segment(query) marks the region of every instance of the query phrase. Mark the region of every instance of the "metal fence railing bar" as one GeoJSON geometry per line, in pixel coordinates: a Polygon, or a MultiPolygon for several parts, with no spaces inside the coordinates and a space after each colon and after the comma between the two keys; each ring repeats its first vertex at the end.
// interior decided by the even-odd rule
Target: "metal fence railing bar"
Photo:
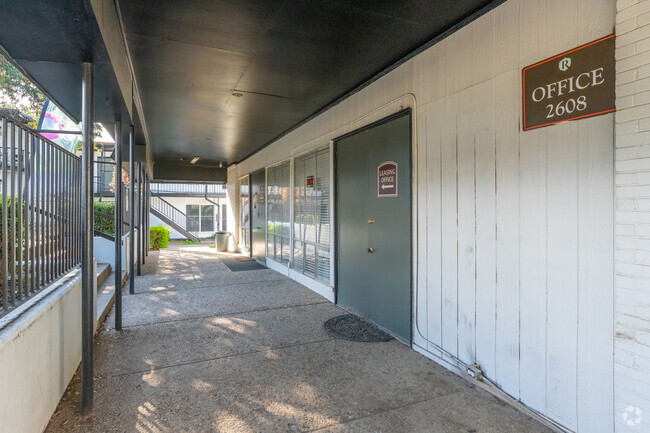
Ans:
{"type": "Polygon", "coordinates": [[[0,316],[4,315],[77,266],[81,260],[81,238],[80,234],[81,208],[81,162],[79,157],[65,150],[9,117],[1,117],[0,143],[1,187],[1,240],[0,257],[2,264],[0,269],[1,277],[0,316]]]}
{"type": "Polygon", "coordinates": [[[182,194],[191,195],[226,195],[226,186],[222,184],[171,183],[151,183],[150,185],[152,194],[173,195],[184,195],[182,194]]]}

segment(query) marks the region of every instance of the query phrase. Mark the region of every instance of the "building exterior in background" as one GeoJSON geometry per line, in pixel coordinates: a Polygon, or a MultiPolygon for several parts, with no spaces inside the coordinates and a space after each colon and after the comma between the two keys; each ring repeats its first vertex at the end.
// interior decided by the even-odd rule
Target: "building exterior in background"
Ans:
{"type": "MultiPolygon", "coordinates": [[[[404,313],[413,334],[404,338],[414,349],[460,375],[480,375],[503,397],[512,399],[564,430],[578,432],[650,432],[650,375],[649,292],[647,264],[649,140],[648,29],[650,2],[609,0],[557,2],[509,0],[415,56],[240,163],[228,169],[228,189],[236,218],[238,244],[272,268],[296,279],[332,301],[368,317],[387,329],[398,329],[387,315],[375,310],[376,298],[364,292],[343,294],[346,284],[375,281],[358,270],[379,257],[378,215],[400,223],[399,208],[406,205],[411,232],[398,240],[390,234],[397,228],[387,224],[379,236],[392,240],[387,249],[407,239],[412,259],[401,266],[395,256],[382,263],[412,276],[412,291],[403,293],[412,308],[404,313]],[[381,197],[379,169],[380,136],[363,145],[362,134],[371,134],[402,115],[409,119],[410,135],[405,151],[404,177],[396,176],[412,200],[403,205],[384,197],[362,205],[363,197],[381,197]],[[588,56],[609,62],[609,106],[594,116],[582,117],[576,110],[586,109],[568,85],[572,70],[577,71],[581,53],[576,48],[588,49],[596,40],[609,45],[607,56],[588,56]],[[552,119],[533,128],[524,119],[524,71],[547,60],[562,78],[539,85],[550,99],[560,79],[568,78],[559,88],[567,97],[542,113],[552,119]],[[267,243],[257,251],[247,206],[255,172],[265,174],[267,243]],[[348,250],[345,207],[355,207],[365,222],[353,253],[348,250]],[[351,199],[343,193],[357,183],[372,185],[351,199]],[[347,168],[349,157],[369,161],[370,167],[347,168]],[[392,209],[387,215],[373,207],[374,201],[392,209]],[[361,152],[344,156],[344,151],[358,145],[361,152]],[[348,267],[357,269],[346,277],[348,267]]],[[[602,71],[598,65],[590,69],[589,85],[599,92],[602,71]]],[[[578,88],[587,86],[587,75],[580,76],[578,88]]],[[[541,89],[531,98],[542,101],[541,89]]],[[[385,187],[398,189],[387,180],[385,187]]]]}
{"type": "MultiPolygon", "coordinates": [[[[228,219],[229,207],[226,197],[226,190],[224,185],[217,185],[166,183],[154,183],[151,187],[152,196],[162,199],[180,211],[185,215],[185,229],[199,238],[210,238],[218,231],[229,231],[228,219]]],[[[186,237],[167,222],[152,213],[151,218],[151,226],[162,225],[170,228],[170,239],[185,239],[186,237]]],[[[156,200],[152,200],[152,206],[155,206],[156,200]]]]}
{"type": "MultiPolygon", "coordinates": [[[[431,41],[372,76],[312,115],[282,92],[309,86],[289,75],[241,78],[264,60],[271,71],[282,66],[275,56],[243,56],[231,38],[205,38],[220,47],[195,53],[196,41],[181,44],[186,62],[209,59],[215,64],[196,70],[218,72],[221,78],[181,82],[169,69],[155,77],[161,56],[181,55],[156,23],[148,36],[121,33],[141,16],[135,6],[125,27],[114,0],[93,0],[91,9],[99,16],[97,32],[119,74],[115,76],[134,124],[130,137],[144,136],[132,161],[154,181],[151,185],[151,207],[177,225],[171,236],[205,238],[222,229],[232,233],[234,249],[301,283],[328,300],[370,320],[419,353],[561,431],[579,433],[650,433],[650,0],[509,0],[484,3],[480,13],[472,12],[469,1],[454,3],[468,14],[431,41]],[[277,132],[264,114],[283,107],[304,121],[277,132]],[[185,157],[207,150],[235,156],[224,162],[185,157]],[[243,85],[278,87],[270,94],[222,84],[234,76],[243,85]],[[133,52],[147,53],[138,67],[148,73],[136,86],[133,52]],[[215,103],[210,110],[189,108],[191,97],[215,103]],[[173,125],[153,124],[180,106],[173,125]],[[225,103],[217,108],[211,85],[219,88],[225,103]],[[157,96],[168,110],[145,109],[157,96]],[[215,124],[192,124],[209,111],[215,124]],[[157,132],[161,145],[145,136],[146,130],[157,132]],[[223,61],[224,53],[237,54],[237,61],[223,61]],[[269,137],[263,145],[249,144],[261,137],[269,137]]],[[[110,155],[95,153],[97,179],[103,183],[109,178],[110,155]]],[[[30,59],[22,63],[38,73],[44,63],[30,59]]],[[[321,87],[313,85],[300,102],[306,104],[321,87]]],[[[151,225],[172,224],[152,214],[151,225]]],[[[112,200],[103,190],[96,192],[102,200],[112,200]]],[[[384,14],[357,6],[370,16],[384,14]]],[[[402,18],[405,35],[412,23],[402,18]]],[[[244,20],[242,35],[253,26],[244,20]]],[[[328,60],[312,57],[312,64],[328,60]]],[[[311,54],[311,44],[300,47],[311,54]]]]}

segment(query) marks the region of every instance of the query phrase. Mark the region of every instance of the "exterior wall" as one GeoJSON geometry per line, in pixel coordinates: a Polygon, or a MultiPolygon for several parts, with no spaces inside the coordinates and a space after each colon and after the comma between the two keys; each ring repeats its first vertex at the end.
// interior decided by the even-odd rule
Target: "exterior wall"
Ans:
{"type": "MultiPolygon", "coordinates": [[[[95,236],[93,242],[94,256],[98,263],[107,263],[111,266],[111,270],[115,270],[115,253],[114,242],[108,240],[101,237],[95,236]]],[[[123,271],[128,272],[129,254],[129,234],[127,234],[122,237],[122,248],[121,250],[123,271]]],[[[136,237],[137,235],[137,228],[136,230],[136,237]]]]}
{"type": "Polygon", "coordinates": [[[613,267],[614,187],[613,170],[614,114],[610,114],[526,132],[521,129],[521,68],[613,32],[616,10],[615,0],[581,0],[553,1],[509,0],[332,108],[229,170],[229,186],[240,176],[326,144],[331,140],[410,106],[414,114],[414,188],[415,298],[414,348],[452,369],[477,362],[487,377],[506,393],[569,430],[593,433],[614,430],[613,389],[613,267]]]}
{"type": "MultiPolygon", "coordinates": [[[[216,230],[216,223],[215,219],[217,211],[216,205],[200,197],[178,197],[164,196],[164,200],[168,202],[184,213],[186,213],[186,205],[211,205],[216,207],[213,210],[213,214],[214,230],[210,231],[205,231],[198,233],[198,237],[203,238],[213,236],[216,230]]],[[[162,225],[170,228],[170,239],[185,239],[185,237],[162,221],[154,215],[150,213],[150,226],[155,226],[162,225]]],[[[229,212],[227,221],[228,227],[228,231],[233,232],[234,230],[234,222],[229,218],[230,214],[229,212]]],[[[220,205],[225,204],[230,205],[225,198],[212,199],[220,205]]]]}
{"type": "Polygon", "coordinates": [[[35,305],[23,314],[19,308],[0,321],[0,387],[3,391],[3,395],[0,399],[0,420],[2,420],[2,431],[10,432],[39,433],[43,431],[81,360],[81,283],[80,270],[75,270],[68,275],[65,284],[45,290],[26,305],[35,305]]]}
{"type": "Polygon", "coordinates": [[[617,45],[616,53],[617,64],[616,163],[616,275],[615,400],[616,432],[650,432],[650,239],[650,131],[650,1],[618,0],[616,21],[617,45]]]}

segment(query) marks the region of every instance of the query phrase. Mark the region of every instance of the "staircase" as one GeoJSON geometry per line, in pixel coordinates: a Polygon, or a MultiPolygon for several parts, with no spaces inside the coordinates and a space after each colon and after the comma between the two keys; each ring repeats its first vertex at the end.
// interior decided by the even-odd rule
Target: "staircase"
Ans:
{"type": "Polygon", "coordinates": [[[198,221],[194,220],[177,208],[162,198],[154,194],[151,196],[150,203],[150,207],[151,213],[169,225],[188,239],[195,242],[199,242],[201,240],[185,228],[188,222],[195,222],[198,227],[198,221]]]}

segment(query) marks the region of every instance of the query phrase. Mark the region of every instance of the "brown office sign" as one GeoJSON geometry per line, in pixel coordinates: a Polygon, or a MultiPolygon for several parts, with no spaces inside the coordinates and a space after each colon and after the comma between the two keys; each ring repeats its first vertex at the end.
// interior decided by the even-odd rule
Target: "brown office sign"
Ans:
{"type": "Polygon", "coordinates": [[[542,127],[561,122],[585,118],[615,111],[615,35],[610,35],[524,68],[522,72],[523,92],[523,129],[528,130],[542,127]]]}
{"type": "Polygon", "coordinates": [[[378,166],[377,171],[377,197],[398,197],[398,164],[392,161],[386,161],[378,166]]]}

